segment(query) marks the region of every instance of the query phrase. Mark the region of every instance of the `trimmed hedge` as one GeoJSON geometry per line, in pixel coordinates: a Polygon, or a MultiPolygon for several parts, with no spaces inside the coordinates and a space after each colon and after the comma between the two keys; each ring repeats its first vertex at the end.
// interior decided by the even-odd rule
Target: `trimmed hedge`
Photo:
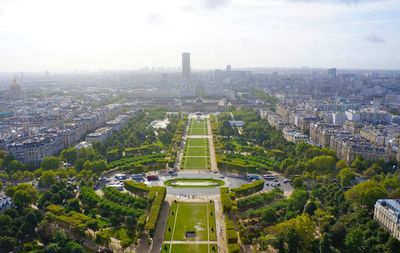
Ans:
{"type": "Polygon", "coordinates": [[[234,230],[227,230],[226,233],[228,244],[235,243],[239,242],[238,241],[238,235],[236,231],[234,230]]]}
{"type": "Polygon", "coordinates": [[[225,170],[229,172],[231,172],[243,174],[249,173],[251,174],[256,173],[260,173],[266,171],[264,170],[256,168],[254,165],[245,165],[232,162],[224,161],[217,161],[218,165],[218,168],[221,170],[225,170]]]}
{"type": "Polygon", "coordinates": [[[224,212],[227,213],[232,209],[232,205],[233,205],[231,197],[229,195],[229,188],[227,187],[221,187],[220,190],[221,201],[223,209],[224,212]]]}
{"type": "Polygon", "coordinates": [[[119,203],[133,208],[136,208],[145,210],[147,206],[147,203],[145,198],[134,197],[131,195],[127,193],[120,192],[120,191],[114,188],[110,187],[106,187],[102,189],[102,190],[104,194],[104,198],[108,199],[113,202],[115,203],[119,203]]]}
{"type": "Polygon", "coordinates": [[[264,181],[262,180],[257,180],[253,182],[248,184],[244,184],[237,188],[232,188],[231,190],[236,193],[237,198],[238,197],[242,197],[250,195],[262,190],[264,187],[264,181]]]}
{"type": "Polygon", "coordinates": [[[282,199],[283,197],[283,192],[280,188],[276,188],[271,191],[265,192],[244,198],[241,198],[238,202],[238,207],[241,212],[243,212],[249,209],[255,209],[269,205],[277,200],[282,199]]]}
{"type": "Polygon", "coordinates": [[[59,215],[63,214],[65,213],[65,209],[61,206],[53,204],[52,204],[48,206],[47,205],[46,210],[54,214],[59,215]]]}
{"type": "Polygon", "coordinates": [[[151,188],[146,185],[146,184],[133,181],[134,180],[127,180],[125,181],[124,182],[124,186],[126,190],[136,195],[143,196],[149,193],[151,189],[151,188]]]}
{"type": "Polygon", "coordinates": [[[125,148],[125,150],[126,156],[141,155],[146,155],[154,153],[152,152],[157,152],[158,154],[161,150],[162,148],[162,145],[158,144],[147,144],[149,145],[144,145],[137,147],[133,147],[125,148]]]}
{"type": "Polygon", "coordinates": [[[148,199],[151,204],[152,202],[152,204],[147,220],[145,227],[145,228],[149,233],[150,236],[154,236],[154,232],[157,224],[158,223],[159,215],[161,211],[166,195],[166,188],[164,187],[152,187],[149,194],[148,195],[148,199]]]}
{"type": "Polygon", "coordinates": [[[240,247],[238,243],[233,243],[235,244],[228,244],[228,252],[231,253],[239,253],[240,251],[240,247]]]}

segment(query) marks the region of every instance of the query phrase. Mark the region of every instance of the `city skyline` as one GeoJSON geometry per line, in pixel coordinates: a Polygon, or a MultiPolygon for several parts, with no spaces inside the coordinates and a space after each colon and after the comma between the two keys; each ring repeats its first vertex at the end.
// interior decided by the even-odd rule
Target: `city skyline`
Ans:
{"type": "Polygon", "coordinates": [[[397,69],[400,56],[398,35],[400,3],[394,0],[348,1],[317,1],[293,0],[279,1],[275,0],[263,1],[221,0],[215,1],[201,0],[185,3],[181,1],[151,1],[140,4],[122,0],[112,3],[108,1],[60,1],[56,3],[46,0],[34,1],[19,0],[15,1],[1,1],[0,6],[0,37],[2,41],[0,65],[0,72],[45,71],[57,72],[83,70],[123,70],[138,69],[144,66],[155,66],[176,67],[180,66],[179,53],[187,51],[194,55],[193,69],[204,69],[223,68],[227,63],[239,68],[252,67],[300,67],[305,66],[327,68],[331,67],[357,69],[397,69]]]}

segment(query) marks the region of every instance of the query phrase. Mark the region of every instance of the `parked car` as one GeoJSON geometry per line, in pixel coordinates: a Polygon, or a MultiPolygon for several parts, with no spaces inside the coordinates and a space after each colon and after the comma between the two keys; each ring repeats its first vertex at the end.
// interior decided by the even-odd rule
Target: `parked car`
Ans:
{"type": "Polygon", "coordinates": [[[248,180],[259,180],[260,178],[260,176],[252,174],[248,174],[247,177],[248,180]]]}
{"type": "Polygon", "coordinates": [[[115,174],[114,178],[120,181],[126,180],[127,178],[126,174],[124,174],[118,173],[120,174],[115,174]]]}
{"type": "Polygon", "coordinates": [[[276,177],[272,175],[265,175],[267,174],[263,175],[263,178],[266,180],[272,180],[276,179],[276,177]]]}
{"type": "Polygon", "coordinates": [[[156,175],[148,175],[147,178],[148,181],[158,181],[159,179],[160,178],[156,175]]]}

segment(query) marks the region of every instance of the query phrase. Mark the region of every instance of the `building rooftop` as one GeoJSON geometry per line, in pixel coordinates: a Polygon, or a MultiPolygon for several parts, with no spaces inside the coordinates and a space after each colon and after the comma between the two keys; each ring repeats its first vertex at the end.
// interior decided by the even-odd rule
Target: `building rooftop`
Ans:
{"type": "Polygon", "coordinates": [[[399,218],[400,218],[400,199],[381,199],[377,200],[376,204],[378,204],[386,208],[392,212],[393,214],[399,218]]]}

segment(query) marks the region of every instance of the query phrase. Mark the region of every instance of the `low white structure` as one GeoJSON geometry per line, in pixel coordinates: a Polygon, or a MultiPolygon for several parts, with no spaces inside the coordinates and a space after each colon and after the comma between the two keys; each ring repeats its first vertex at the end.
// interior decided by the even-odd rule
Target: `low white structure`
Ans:
{"type": "Polygon", "coordinates": [[[378,199],[375,205],[374,213],[374,217],[380,224],[383,227],[394,237],[400,240],[400,199],[378,199]]]}
{"type": "Polygon", "coordinates": [[[2,192],[0,192],[0,212],[2,212],[7,209],[11,207],[12,206],[12,202],[11,198],[7,196],[2,192]]]}

